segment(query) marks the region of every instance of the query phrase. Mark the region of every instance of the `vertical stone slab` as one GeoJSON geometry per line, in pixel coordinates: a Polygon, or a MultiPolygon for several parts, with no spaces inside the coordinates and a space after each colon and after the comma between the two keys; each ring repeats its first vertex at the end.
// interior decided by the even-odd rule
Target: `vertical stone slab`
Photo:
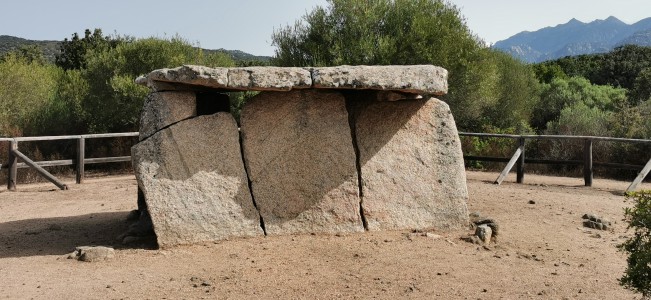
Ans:
{"type": "Polygon", "coordinates": [[[241,130],[244,156],[255,201],[263,219],[267,234],[309,233],[320,232],[331,233],[364,231],[359,210],[359,192],[355,155],[344,97],[338,92],[308,90],[287,92],[263,92],[247,102],[241,114],[241,130]]]}
{"type": "Polygon", "coordinates": [[[138,182],[144,194],[160,247],[220,240],[232,237],[263,235],[259,215],[253,204],[242,159],[237,125],[230,113],[218,113],[211,115],[201,116],[177,123],[156,133],[132,148],[133,164],[138,182]]]}
{"type": "Polygon", "coordinates": [[[152,135],[161,129],[174,123],[196,116],[196,98],[194,92],[154,92],[149,94],[145,100],[140,120],[139,139],[142,140],[152,135]]]}
{"type": "Polygon", "coordinates": [[[367,101],[357,107],[355,124],[362,179],[362,202],[363,212],[370,230],[418,229],[433,228],[445,229],[463,227],[468,223],[467,202],[468,196],[462,151],[454,120],[447,104],[439,100],[433,98],[429,100],[407,100],[395,102],[377,102],[367,101]]]}

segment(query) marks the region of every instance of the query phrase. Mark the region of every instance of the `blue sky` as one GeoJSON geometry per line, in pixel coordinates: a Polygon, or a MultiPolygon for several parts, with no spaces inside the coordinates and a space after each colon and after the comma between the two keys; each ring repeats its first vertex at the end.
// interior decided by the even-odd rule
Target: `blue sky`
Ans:
{"type": "MultiPolygon", "coordinates": [[[[115,33],[140,37],[161,37],[179,35],[202,47],[213,49],[222,48],[240,50],[258,55],[273,55],[273,48],[270,44],[270,36],[274,29],[291,24],[317,5],[325,5],[327,0],[255,0],[219,1],[197,0],[123,0],[101,1],[64,0],[52,1],[22,0],[3,3],[0,13],[0,35],[9,35],[38,40],[61,40],[76,32],[82,33],[86,29],[101,28],[105,34],[115,33]]],[[[545,27],[565,23],[572,18],[587,22],[597,19],[604,19],[612,15],[629,24],[651,16],[651,0],[596,1],[592,0],[549,0],[541,1],[519,0],[453,0],[449,1],[459,7],[472,31],[489,43],[493,43],[525,30],[533,31],[545,27]]]]}

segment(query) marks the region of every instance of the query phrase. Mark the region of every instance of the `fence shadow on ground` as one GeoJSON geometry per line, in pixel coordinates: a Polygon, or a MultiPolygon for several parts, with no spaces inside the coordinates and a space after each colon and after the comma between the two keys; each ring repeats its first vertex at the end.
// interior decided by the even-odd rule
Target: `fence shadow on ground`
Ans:
{"type": "Polygon", "coordinates": [[[0,258],[23,257],[49,255],[65,255],[71,253],[78,246],[108,246],[116,248],[131,248],[135,247],[148,248],[144,245],[123,246],[117,237],[127,231],[130,224],[126,219],[128,212],[109,212],[107,213],[96,213],[76,216],[49,218],[30,219],[0,223],[0,258]]]}

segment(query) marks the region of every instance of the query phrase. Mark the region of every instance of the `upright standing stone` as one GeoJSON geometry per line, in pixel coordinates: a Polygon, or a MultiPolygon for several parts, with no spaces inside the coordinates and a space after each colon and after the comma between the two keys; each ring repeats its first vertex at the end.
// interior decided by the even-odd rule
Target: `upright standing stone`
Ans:
{"type": "Polygon", "coordinates": [[[196,116],[197,112],[196,107],[196,98],[194,92],[153,92],[146,97],[140,120],[139,139],[143,140],[163,128],[172,124],[191,117],[196,116]]]}
{"type": "Polygon", "coordinates": [[[447,104],[433,98],[429,100],[407,100],[396,102],[364,102],[356,112],[356,135],[361,168],[362,186],[362,206],[369,230],[416,229],[435,228],[458,228],[469,223],[466,202],[468,197],[462,152],[454,120],[447,104]]]}
{"type": "Polygon", "coordinates": [[[344,97],[337,92],[305,90],[286,92],[264,92],[248,101],[241,114],[241,130],[244,155],[255,201],[264,221],[266,232],[272,234],[326,232],[330,233],[364,231],[359,211],[360,205],[356,160],[344,97]]]}
{"type": "Polygon", "coordinates": [[[133,163],[138,182],[143,191],[160,247],[220,240],[232,237],[251,236],[264,234],[259,221],[260,217],[253,204],[242,159],[236,122],[229,113],[218,113],[213,115],[201,116],[177,123],[156,133],[132,148],[133,163]]]}

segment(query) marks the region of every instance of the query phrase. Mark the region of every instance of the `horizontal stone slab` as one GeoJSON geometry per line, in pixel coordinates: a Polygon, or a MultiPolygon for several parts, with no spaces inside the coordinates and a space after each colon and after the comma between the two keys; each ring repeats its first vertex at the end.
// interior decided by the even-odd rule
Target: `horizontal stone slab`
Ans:
{"type": "Polygon", "coordinates": [[[440,67],[429,65],[408,65],[406,66],[340,66],[334,67],[316,68],[312,70],[312,77],[315,88],[352,89],[366,89],[396,91],[419,94],[436,95],[442,95],[446,94],[448,89],[447,82],[447,70],[440,67]]]}
{"type": "Polygon", "coordinates": [[[309,70],[301,68],[262,67],[249,67],[247,68],[232,68],[228,70],[228,89],[234,89],[264,91],[289,91],[293,89],[311,88],[312,84],[312,78],[309,70]]]}
{"type": "Polygon", "coordinates": [[[212,89],[224,91],[288,91],[298,89],[341,89],[374,90],[422,95],[434,95],[438,96],[446,94],[448,89],[447,80],[448,72],[443,68],[430,65],[423,65],[363,66],[345,66],[314,68],[276,67],[216,68],[211,68],[202,66],[187,65],[176,68],[156,70],[144,77],[136,78],[136,83],[148,86],[155,91],[166,91],[199,90],[212,89]]]}
{"type": "Polygon", "coordinates": [[[173,82],[217,88],[226,88],[228,85],[228,69],[224,68],[211,68],[203,66],[189,65],[185,65],[180,67],[171,69],[161,69],[152,71],[146,78],[146,80],[138,79],[137,78],[136,83],[152,85],[152,81],[173,82]]]}

